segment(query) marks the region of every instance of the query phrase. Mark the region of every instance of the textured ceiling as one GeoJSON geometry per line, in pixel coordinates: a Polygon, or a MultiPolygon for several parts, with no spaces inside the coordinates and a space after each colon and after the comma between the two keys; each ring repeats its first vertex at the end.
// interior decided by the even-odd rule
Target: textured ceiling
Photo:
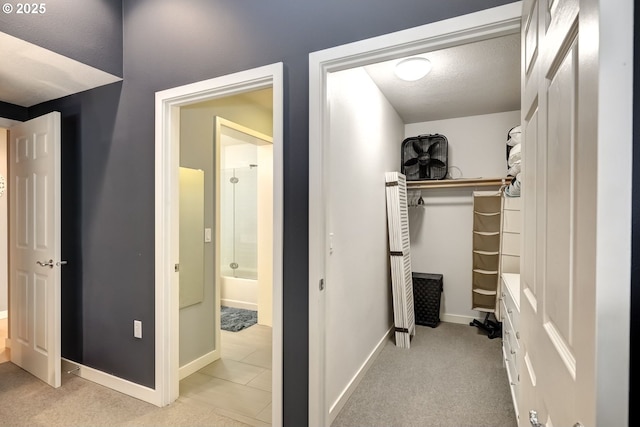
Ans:
{"type": "Polygon", "coordinates": [[[426,121],[518,110],[520,109],[520,34],[514,34],[430,52],[421,55],[431,60],[433,67],[430,73],[421,80],[410,82],[402,81],[394,75],[394,66],[399,60],[388,61],[364,67],[367,72],[402,118],[405,124],[426,121]]]}
{"type": "Polygon", "coordinates": [[[0,100],[9,103],[25,107],[29,107],[43,102],[62,97],[121,80],[120,78],[69,58],[4,33],[0,32],[0,56],[2,63],[0,70],[0,100]]]}

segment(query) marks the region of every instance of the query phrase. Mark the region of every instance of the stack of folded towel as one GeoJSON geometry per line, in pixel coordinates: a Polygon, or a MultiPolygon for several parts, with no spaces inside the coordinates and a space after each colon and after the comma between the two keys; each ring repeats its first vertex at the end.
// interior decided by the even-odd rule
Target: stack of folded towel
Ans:
{"type": "Polygon", "coordinates": [[[514,177],[510,185],[505,190],[505,194],[512,197],[520,197],[521,179],[521,162],[522,158],[521,153],[521,126],[518,125],[510,129],[508,133],[507,146],[507,153],[508,175],[514,177]]]}

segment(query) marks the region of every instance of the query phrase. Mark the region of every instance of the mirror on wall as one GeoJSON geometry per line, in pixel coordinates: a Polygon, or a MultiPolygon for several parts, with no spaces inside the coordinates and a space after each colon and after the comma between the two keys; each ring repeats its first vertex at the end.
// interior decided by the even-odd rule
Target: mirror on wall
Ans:
{"type": "Polygon", "coordinates": [[[179,189],[180,195],[179,199],[180,219],[179,225],[180,229],[179,247],[180,259],[180,270],[179,307],[182,308],[202,302],[204,298],[204,185],[205,174],[203,170],[179,167],[179,189]]]}

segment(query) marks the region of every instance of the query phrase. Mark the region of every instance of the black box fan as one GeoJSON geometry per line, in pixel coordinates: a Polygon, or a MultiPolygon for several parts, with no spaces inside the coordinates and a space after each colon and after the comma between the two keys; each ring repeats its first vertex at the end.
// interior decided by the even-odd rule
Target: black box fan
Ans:
{"type": "Polygon", "coordinates": [[[448,166],[447,158],[448,156],[448,142],[446,136],[439,134],[430,134],[407,138],[402,142],[401,149],[401,172],[405,175],[407,180],[432,180],[443,179],[447,176],[448,166]]]}

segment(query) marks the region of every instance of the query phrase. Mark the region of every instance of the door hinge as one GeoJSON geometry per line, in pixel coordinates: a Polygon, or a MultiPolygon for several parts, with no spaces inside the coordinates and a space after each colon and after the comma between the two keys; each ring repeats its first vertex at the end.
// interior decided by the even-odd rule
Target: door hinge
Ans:
{"type": "Polygon", "coordinates": [[[319,284],[319,290],[322,291],[324,290],[325,286],[324,279],[322,279],[324,278],[320,279],[319,284]]]}
{"type": "Polygon", "coordinates": [[[177,264],[175,264],[174,267],[174,272],[179,272],[179,263],[177,264]]]}

